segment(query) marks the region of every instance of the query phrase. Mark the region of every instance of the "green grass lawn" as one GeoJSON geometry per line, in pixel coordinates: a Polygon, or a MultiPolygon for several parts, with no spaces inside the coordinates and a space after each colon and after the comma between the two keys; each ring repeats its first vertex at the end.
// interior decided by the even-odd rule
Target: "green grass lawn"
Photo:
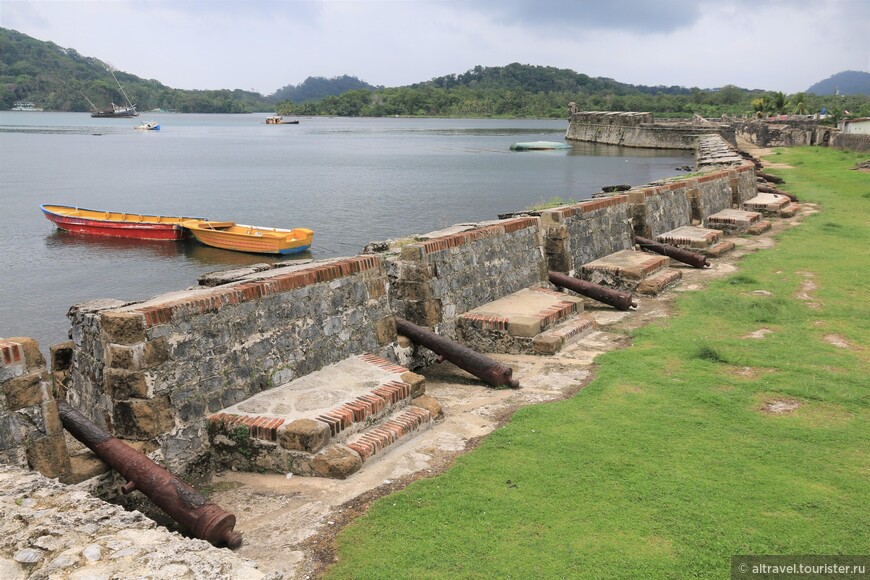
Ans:
{"type": "Polygon", "coordinates": [[[338,537],[340,561],[328,573],[334,578],[642,578],[728,578],[733,554],[870,554],[870,223],[870,175],[849,169],[865,156],[824,148],[802,148],[778,151],[768,160],[792,164],[793,169],[770,170],[787,179],[786,189],[821,209],[778,237],[777,247],[744,257],[736,274],[678,298],[678,316],[634,332],[633,346],[601,356],[595,381],[570,400],[525,408],[445,474],[413,483],[404,491],[377,501],[366,514],[338,537]],[[777,415],[762,411],[771,402],[798,408],[777,415]],[[759,340],[743,338],[760,329],[772,331],[759,340]]]}

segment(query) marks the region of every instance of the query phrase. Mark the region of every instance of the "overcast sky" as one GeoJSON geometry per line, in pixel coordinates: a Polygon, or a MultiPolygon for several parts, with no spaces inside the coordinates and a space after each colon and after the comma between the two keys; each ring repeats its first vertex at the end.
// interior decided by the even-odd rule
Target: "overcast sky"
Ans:
{"type": "Polygon", "coordinates": [[[0,25],[110,63],[117,69],[181,89],[244,89],[269,94],[288,84],[297,85],[310,76],[355,76],[374,85],[401,86],[467,70],[477,66],[503,66],[513,62],[557,67],[634,84],[711,88],[728,85],[796,93],[842,70],[870,71],[870,0],[336,0],[123,0],[101,1],[57,0],[1,0],[0,25]]]}

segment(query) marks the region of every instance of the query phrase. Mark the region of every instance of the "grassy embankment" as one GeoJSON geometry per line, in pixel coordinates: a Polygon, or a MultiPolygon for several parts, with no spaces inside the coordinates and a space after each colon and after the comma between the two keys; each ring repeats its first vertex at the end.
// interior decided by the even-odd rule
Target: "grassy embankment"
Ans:
{"type": "Polygon", "coordinates": [[[731,554],[870,554],[870,326],[870,175],[849,170],[862,156],[821,148],[779,151],[771,159],[795,167],[772,171],[788,179],[787,189],[822,209],[780,236],[776,247],[745,257],[738,273],[678,299],[678,316],[635,332],[632,347],[602,356],[595,381],[570,400],[526,408],[442,476],[416,482],[404,491],[377,501],[365,516],[339,535],[340,561],[329,573],[334,578],[398,578],[729,577],[731,554]],[[773,331],[756,340],[745,336],[762,329],[773,331]],[[769,406],[794,409],[775,414],[764,410],[769,406]]]}

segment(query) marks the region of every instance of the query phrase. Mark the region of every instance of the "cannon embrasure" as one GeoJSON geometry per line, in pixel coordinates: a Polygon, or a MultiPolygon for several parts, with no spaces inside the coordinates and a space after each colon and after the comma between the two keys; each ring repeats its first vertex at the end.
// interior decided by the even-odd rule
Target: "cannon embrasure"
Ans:
{"type": "Polygon", "coordinates": [[[636,244],[642,249],[660,254],[684,263],[696,268],[704,268],[709,266],[706,256],[691,251],[638,236],[633,237],[636,244]]]}
{"type": "Polygon", "coordinates": [[[611,306],[619,310],[626,311],[633,307],[636,308],[637,304],[630,293],[609,288],[557,272],[553,271],[549,271],[549,278],[550,282],[557,286],[568,289],[574,292],[611,306]]]}
{"type": "Polygon", "coordinates": [[[465,346],[401,318],[396,317],[396,325],[398,334],[404,335],[413,342],[429,349],[442,358],[451,362],[460,368],[479,378],[489,385],[496,387],[507,386],[511,388],[519,388],[519,381],[512,378],[512,369],[477,352],[465,346]]]}
{"type": "Polygon", "coordinates": [[[239,547],[242,542],[241,534],[233,530],[236,522],[235,516],[227,512],[143,454],[133,449],[92,422],[64,401],[58,400],[57,405],[61,421],[70,434],[89,448],[102,460],[128,480],[121,490],[125,494],[138,489],[156,505],[197,538],[206,540],[216,546],[239,547]]]}

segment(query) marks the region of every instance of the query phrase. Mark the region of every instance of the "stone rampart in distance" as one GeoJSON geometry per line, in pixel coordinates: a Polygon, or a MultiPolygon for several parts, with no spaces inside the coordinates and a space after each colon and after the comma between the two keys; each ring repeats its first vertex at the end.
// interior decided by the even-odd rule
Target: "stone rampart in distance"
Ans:
{"type": "Polygon", "coordinates": [[[572,110],[569,115],[569,124],[565,138],[570,141],[582,141],[630,147],[662,149],[696,149],[697,136],[715,134],[721,135],[730,142],[734,142],[734,131],[729,125],[709,123],[698,124],[678,123],[655,123],[651,113],[623,112],[580,112],[572,110]]]}
{"type": "Polygon", "coordinates": [[[166,465],[170,470],[183,468],[185,463],[206,450],[205,416],[261,392],[363,351],[389,357],[388,346],[396,340],[395,322],[388,303],[385,272],[380,257],[369,255],[272,270],[247,276],[230,284],[167,294],[130,305],[85,304],[71,310],[74,343],[71,403],[120,438],[136,440],[159,440],[166,465]]]}

